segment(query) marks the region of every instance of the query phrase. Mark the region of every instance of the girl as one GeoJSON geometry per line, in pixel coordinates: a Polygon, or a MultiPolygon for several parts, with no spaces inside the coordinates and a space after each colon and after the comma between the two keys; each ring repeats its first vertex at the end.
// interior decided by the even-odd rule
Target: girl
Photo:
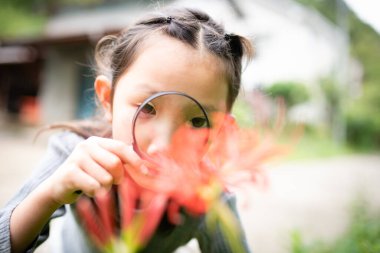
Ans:
{"type": "MultiPolygon", "coordinates": [[[[47,155],[34,175],[0,213],[0,252],[30,252],[47,238],[49,220],[65,213],[62,237],[63,252],[96,252],[78,224],[75,215],[75,203],[79,196],[78,191],[91,198],[99,190],[107,190],[122,180],[124,172],[130,166],[140,167],[144,161],[133,151],[131,131],[132,118],[138,106],[151,94],[162,91],[178,91],[190,95],[211,111],[229,112],[239,91],[240,83],[242,57],[252,58],[252,49],[248,40],[238,35],[226,34],[223,28],[203,12],[189,9],[167,9],[158,14],[148,16],[130,27],[117,36],[107,36],[100,40],[96,48],[96,58],[98,71],[94,86],[96,94],[104,113],[100,119],[92,120],[86,124],[70,125],[72,131],[64,132],[52,138],[49,144],[47,155]]],[[[174,226],[169,228],[176,232],[164,236],[157,234],[148,245],[144,252],[172,252],[192,238],[197,238],[202,252],[231,252],[219,232],[211,234],[203,226],[190,219],[180,231],[174,226]]],[[[165,148],[173,132],[169,130],[146,138],[143,142],[148,144],[146,153],[153,154],[165,148]]],[[[233,198],[226,199],[234,211],[233,198]]],[[[244,248],[249,251],[244,238],[240,238],[244,248]]]]}

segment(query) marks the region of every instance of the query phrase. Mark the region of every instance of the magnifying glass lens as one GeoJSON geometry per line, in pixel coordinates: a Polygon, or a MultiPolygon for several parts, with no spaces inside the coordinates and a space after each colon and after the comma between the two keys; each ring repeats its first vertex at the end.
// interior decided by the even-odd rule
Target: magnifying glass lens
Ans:
{"type": "Polygon", "coordinates": [[[132,131],[134,143],[134,149],[143,159],[157,162],[155,157],[157,153],[172,156],[173,159],[182,159],[186,156],[192,159],[201,159],[202,155],[206,152],[210,126],[210,123],[206,112],[199,102],[186,94],[178,92],[162,92],[153,95],[144,101],[139,107],[134,116],[132,131]]]}

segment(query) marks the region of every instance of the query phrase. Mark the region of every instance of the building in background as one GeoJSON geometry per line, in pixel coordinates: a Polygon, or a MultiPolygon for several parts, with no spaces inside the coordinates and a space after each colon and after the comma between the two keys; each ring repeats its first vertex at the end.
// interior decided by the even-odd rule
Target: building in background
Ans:
{"type": "MultiPolygon", "coordinates": [[[[91,115],[95,109],[92,88],[94,77],[92,56],[95,44],[102,36],[120,31],[148,10],[156,9],[158,5],[152,5],[149,1],[129,2],[115,1],[92,9],[67,10],[50,18],[46,25],[44,34],[41,38],[25,41],[21,40],[3,41],[0,48],[0,83],[1,99],[0,106],[9,113],[20,115],[34,111],[34,122],[47,123],[85,117],[91,115]]],[[[243,74],[243,85],[247,91],[279,81],[297,81],[306,84],[312,92],[317,92],[317,83],[321,78],[339,73],[344,73],[344,85],[352,86],[354,80],[358,75],[350,77],[348,73],[357,73],[349,70],[350,60],[348,55],[349,43],[346,33],[314,11],[289,0],[211,0],[207,1],[197,0],[165,1],[164,3],[199,8],[207,12],[217,20],[223,22],[227,30],[236,32],[250,37],[255,45],[256,56],[252,64],[247,67],[243,74]]],[[[317,99],[306,108],[309,121],[318,121],[324,117],[321,101],[317,99]]]]}

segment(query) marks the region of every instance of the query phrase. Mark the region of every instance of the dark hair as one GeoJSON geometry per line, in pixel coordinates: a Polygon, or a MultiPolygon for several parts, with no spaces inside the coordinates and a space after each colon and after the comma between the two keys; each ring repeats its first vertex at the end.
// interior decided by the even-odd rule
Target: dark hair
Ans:
{"type": "MultiPolygon", "coordinates": [[[[242,58],[245,56],[249,62],[253,55],[253,49],[249,40],[241,36],[233,34],[227,34],[222,26],[209,17],[210,16],[201,11],[187,8],[168,8],[156,13],[149,14],[120,33],[116,35],[109,35],[102,38],[98,43],[95,50],[96,70],[97,74],[107,76],[112,82],[112,99],[116,84],[119,78],[134,61],[139,54],[139,50],[143,50],[144,42],[153,35],[162,34],[177,39],[190,46],[196,49],[207,49],[208,52],[216,56],[224,64],[228,83],[228,91],[227,104],[228,110],[230,110],[239,92],[241,79],[242,65],[242,58]]],[[[99,117],[96,121],[98,122],[97,127],[79,126],[80,131],[75,131],[86,137],[92,135],[110,135],[110,131],[104,131],[106,125],[99,117]]],[[[69,130],[73,130],[72,126],[69,130]]]]}
{"type": "Polygon", "coordinates": [[[118,35],[112,35],[106,36],[99,41],[96,48],[96,52],[97,74],[103,74],[112,80],[113,87],[120,77],[128,67],[132,64],[145,40],[151,36],[158,33],[166,35],[179,40],[191,46],[196,49],[205,48],[211,53],[218,57],[225,63],[229,87],[229,94],[227,100],[228,107],[230,109],[239,92],[240,88],[242,65],[242,57],[245,56],[249,59],[252,57],[253,51],[251,44],[248,39],[234,34],[226,34],[223,27],[212,19],[205,13],[201,11],[192,9],[183,8],[181,9],[167,9],[163,10],[159,13],[151,14],[137,22],[128,29],[122,32],[118,35]]]}

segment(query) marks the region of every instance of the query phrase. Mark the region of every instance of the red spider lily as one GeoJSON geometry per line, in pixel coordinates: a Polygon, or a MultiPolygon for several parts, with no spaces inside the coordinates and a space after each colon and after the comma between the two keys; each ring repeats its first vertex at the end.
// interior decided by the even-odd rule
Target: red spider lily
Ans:
{"type": "Polygon", "coordinates": [[[179,129],[173,136],[171,146],[166,150],[151,157],[158,168],[151,170],[146,170],[152,173],[142,173],[137,167],[128,171],[132,178],[141,186],[166,195],[174,201],[170,203],[169,212],[172,221],[179,221],[175,216],[180,207],[185,207],[190,214],[205,214],[224,190],[249,185],[258,184],[265,185],[266,178],[261,166],[270,159],[284,151],[276,145],[269,135],[254,129],[239,129],[232,117],[224,114],[216,114],[213,118],[214,125],[220,126],[210,132],[211,143],[206,153],[204,146],[198,144],[204,138],[206,129],[192,129],[186,126],[179,129]],[[194,150],[194,146],[199,147],[194,150]]]}
{"type": "Polygon", "coordinates": [[[104,252],[115,252],[132,253],[136,252],[149,241],[159,223],[166,208],[167,199],[165,195],[141,188],[132,180],[126,176],[117,189],[119,194],[120,202],[119,210],[116,210],[116,206],[113,197],[113,193],[104,191],[97,193],[93,199],[82,197],[77,204],[77,212],[90,236],[97,247],[104,252]],[[120,219],[121,224],[117,225],[116,216],[119,211],[120,219]],[[118,232],[118,227],[121,228],[121,233],[118,232]]]}
{"type": "Polygon", "coordinates": [[[89,234],[91,238],[94,242],[97,247],[103,249],[107,252],[115,237],[115,233],[114,214],[114,200],[112,199],[112,195],[106,192],[99,192],[94,199],[83,197],[77,202],[76,209],[86,229],[90,232],[89,234]]]}
{"type": "Polygon", "coordinates": [[[119,186],[121,217],[122,225],[121,223],[123,241],[126,243],[131,250],[128,252],[135,252],[145,244],[150,239],[159,223],[165,210],[166,210],[167,199],[166,195],[148,190],[140,187],[132,180],[128,177],[125,177],[123,181],[119,186]]]}
{"type": "Polygon", "coordinates": [[[256,129],[243,129],[239,128],[232,117],[227,115],[215,115],[215,120],[219,121],[223,120],[223,124],[208,152],[207,158],[210,159],[208,163],[215,167],[215,173],[223,186],[227,188],[235,188],[248,183],[250,185],[260,185],[265,186],[266,182],[266,178],[262,166],[278,155],[285,153],[286,149],[276,144],[271,133],[256,129]]]}
{"type": "Polygon", "coordinates": [[[85,226],[96,244],[106,252],[120,252],[122,247],[123,252],[135,252],[145,245],[154,233],[164,212],[168,212],[169,220],[176,225],[181,222],[179,211],[183,207],[189,214],[196,215],[208,214],[210,224],[220,224],[232,248],[239,252],[237,223],[233,222],[233,216],[228,208],[220,202],[220,195],[229,189],[260,184],[265,185],[265,176],[261,167],[273,157],[283,152],[274,142],[270,136],[254,129],[239,129],[235,122],[229,115],[217,114],[213,118],[214,129],[193,129],[186,126],[179,128],[172,138],[172,142],[168,149],[150,156],[154,162],[140,168],[128,167],[123,182],[118,186],[121,234],[116,232],[113,214],[115,207],[111,194],[99,195],[95,196],[96,209],[88,198],[78,203],[78,211],[83,219],[85,226]],[[209,143],[205,143],[205,136],[209,136],[209,143]]]}
{"type": "Polygon", "coordinates": [[[180,207],[185,207],[191,214],[203,214],[207,211],[210,200],[206,200],[207,190],[204,186],[212,184],[213,178],[213,172],[209,166],[202,166],[201,158],[205,155],[206,149],[206,143],[204,139],[206,129],[197,130],[184,126],[177,130],[172,139],[172,143],[168,149],[162,152],[151,155],[151,160],[153,160],[155,169],[151,167],[143,170],[149,173],[141,173],[140,168],[132,168],[127,171],[133,179],[142,187],[164,194],[174,201],[170,201],[169,212],[172,221],[178,220],[174,217],[180,207]]]}

